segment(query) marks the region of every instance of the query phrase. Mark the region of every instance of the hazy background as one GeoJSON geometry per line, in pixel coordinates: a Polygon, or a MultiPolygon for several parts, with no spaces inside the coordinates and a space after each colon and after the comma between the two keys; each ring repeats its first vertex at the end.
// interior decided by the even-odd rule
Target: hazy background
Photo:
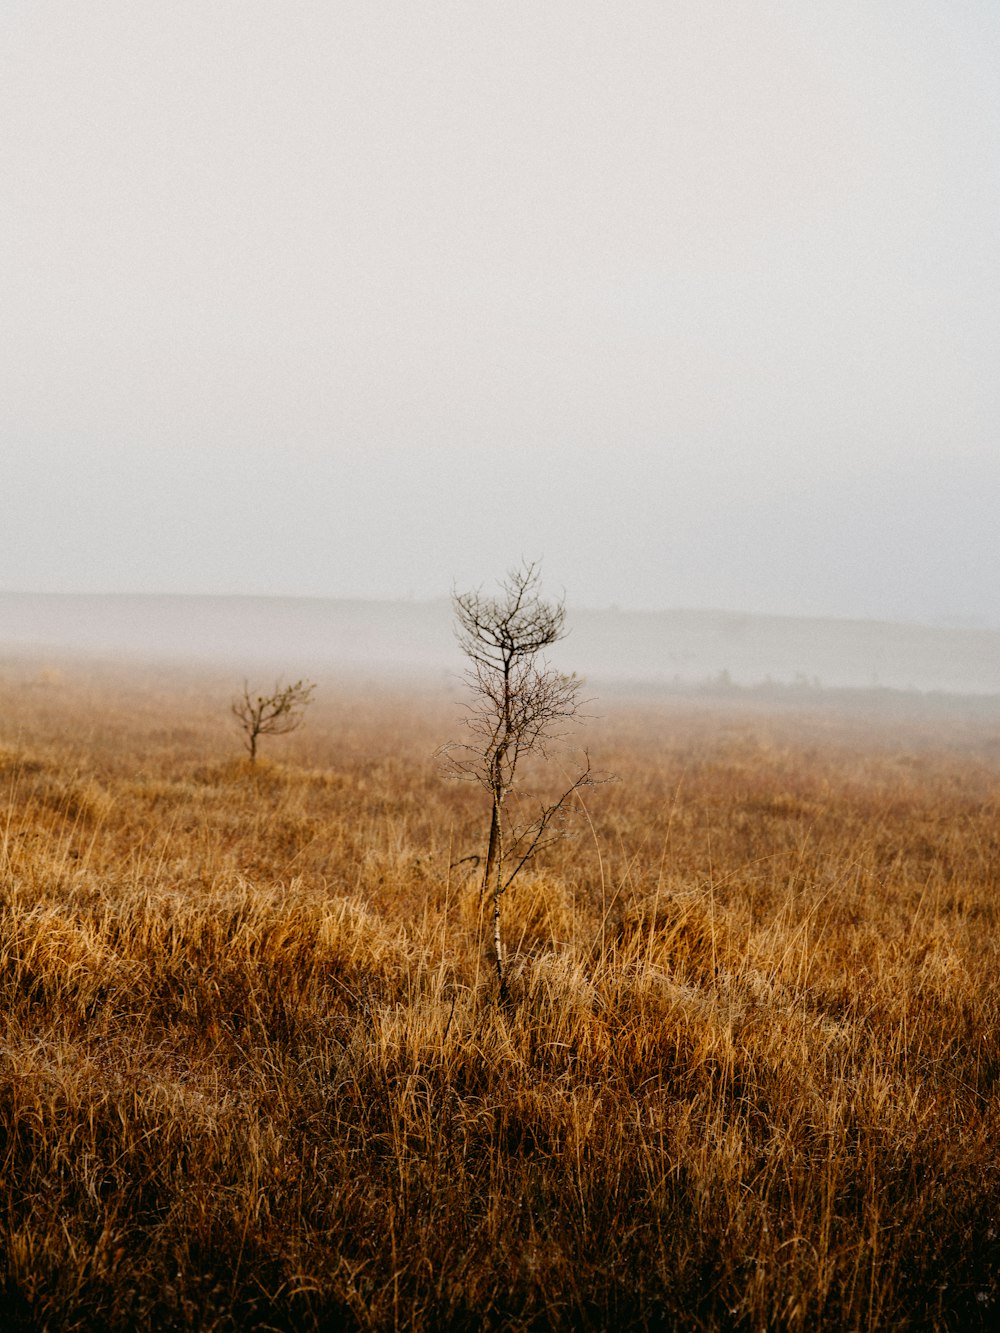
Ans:
{"type": "MultiPolygon", "coordinates": [[[[42,665],[40,680],[52,680],[49,668],[65,659],[140,664],[211,664],[229,671],[234,682],[251,675],[258,689],[273,681],[361,674],[372,687],[387,677],[432,680],[452,691],[462,682],[467,664],[458,647],[449,600],[407,601],[272,597],[0,593],[0,664],[26,657],[42,665]]],[[[771,685],[786,703],[830,702],[829,690],[860,692],[856,705],[923,706],[928,694],[973,695],[995,720],[1000,719],[1000,631],[859,620],[755,616],[729,612],[686,610],[652,612],[575,608],[568,615],[569,636],[550,650],[556,668],[582,674],[596,697],[637,686],[661,695],[694,691],[728,695],[771,685]],[[886,692],[907,696],[886,700],[886,692]]]]}
{"type": "Polygon", "coordinates": [[[993,0],[955,4],[914,0],[690,0],[370,3],[239,0],[3,0],[0,28],[0,587],[17,590],[231,593],[420,599],[493,577],[520,554],[543,557],[546,581],[580,607],[727,607],[734,611],[1000,624],[997,546],[1000,329],[1000,9],[993,0]]]}

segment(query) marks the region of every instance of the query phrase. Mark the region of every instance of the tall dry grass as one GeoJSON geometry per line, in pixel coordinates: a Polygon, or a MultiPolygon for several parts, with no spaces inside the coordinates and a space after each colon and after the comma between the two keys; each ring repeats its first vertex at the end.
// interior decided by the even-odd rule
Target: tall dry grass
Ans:
{"type": "Polygon", "coordinates": [[[469,856],[480,850],[485,818],[474,791],[446,781],[432,755],[457,726],[446,688],[396,694],[327,683],[303,732],[271,746],[251,771],[225,718],[231,680],[7,664],[1,671],[0,983],[7,1031],[0,1049],[0,1304],[7,1329],[621,1328],[848,1329],[994,1327],[1000,1305],[1000,959],[997,938],[1000,718],[945,716],[881,724],[869,718],[660,703],[612,706],[587,736],[597,766],[621,779],[588,794],[575,839],[560,844],[510,892],[505,926],[514,975],[512,1004],[498,1007],[469,856]]]}

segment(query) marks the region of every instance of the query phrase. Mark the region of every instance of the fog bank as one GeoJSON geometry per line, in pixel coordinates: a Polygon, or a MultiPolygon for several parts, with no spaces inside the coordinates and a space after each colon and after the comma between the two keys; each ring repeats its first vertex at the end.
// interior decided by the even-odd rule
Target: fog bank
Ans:
{"type": "MultiPolygon", "coordinates": [[[[265,670],[296,677],[338,668],[408,674],[459,673],[464,665],[453,635],[451,610],[448,601],[379,601],[285,598],[0,593],[0,653],[42,656],[63,653],[214,664],[248,672],[265,670]]],[[[718,611],[637,612],[569,608],[569,636],[550,653],[554,666],[583,675],[593,684],[684,686],[712,682],[751,686],[767,683],[862,689],[880,688],[972,694],[1000,693],[1000,631],[932,627],[869,621],[756,616],[718,611]]]]}

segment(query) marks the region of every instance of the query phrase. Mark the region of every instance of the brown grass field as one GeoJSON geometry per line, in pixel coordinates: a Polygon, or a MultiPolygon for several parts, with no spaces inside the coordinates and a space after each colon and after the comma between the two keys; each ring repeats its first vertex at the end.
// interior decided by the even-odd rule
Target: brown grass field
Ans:
{"type": "Polygon", "coordinates": [[[605,701],[581,732],[597,770],[618,779],[588,791],[568,836],[525,873],[504,904],[513,998],[498,1006],[473,869],[487,823],[482,792],[446,779],[435,749],[461,732],[454,683],[404,688],[325,681],[300,733],[266,741],[256,771],[244,761],[228,709],[236,677],[9,660],[0,665],[3,1044],[0,1048],[0,1328],[17,1329],[987,1329],[1000,1323],[1000,712],[933,708],[879,721],[860,709],[700,700],[605,701]]]}

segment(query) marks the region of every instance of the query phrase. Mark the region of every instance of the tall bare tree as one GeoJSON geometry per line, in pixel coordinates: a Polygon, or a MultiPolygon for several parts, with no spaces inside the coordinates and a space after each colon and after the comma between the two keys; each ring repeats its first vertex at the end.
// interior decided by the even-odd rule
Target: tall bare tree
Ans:
{"type": "Polygon", "coordinates": [[[473,740],[449,750],[456,771],[483,787],[489,795],[491,811],[480,892],[492,897],[494,955],[501,996],[506,996],[506,977],[500,925],[502,897],[523,866],[559,832],[555,826],[572,795],[591,781],[589,757],[582,771],[553,803],[541,803],[535,816],[519,824],[510,816],[509,798],[516,790],[521,762],[532,755],[546,755],[548,744],[563,735],[567,724],[578,716],[581,680],[554,671],[543,656],[544,650],[566,636],[564,601],[545,601],[540,594],[540,573],[537,563],[525,562],[507,573],[498,596],[485,596],[480,590],[453,595],[457,638],[470,663],[466,676],[473,693],[466,720],[473,740]]]}
{"type": "Polygon", "coordinates": [[[295,730],[302,725],[304,712],[311,700],[316,685],[301,679],[289,685],[277,682],[269,695],[253,693],[245,681],[243,692],[232,701],[231,710],[244,734],[244,740],[251,763],[255,762],[260,736],[286,734],[295,730]]]}

